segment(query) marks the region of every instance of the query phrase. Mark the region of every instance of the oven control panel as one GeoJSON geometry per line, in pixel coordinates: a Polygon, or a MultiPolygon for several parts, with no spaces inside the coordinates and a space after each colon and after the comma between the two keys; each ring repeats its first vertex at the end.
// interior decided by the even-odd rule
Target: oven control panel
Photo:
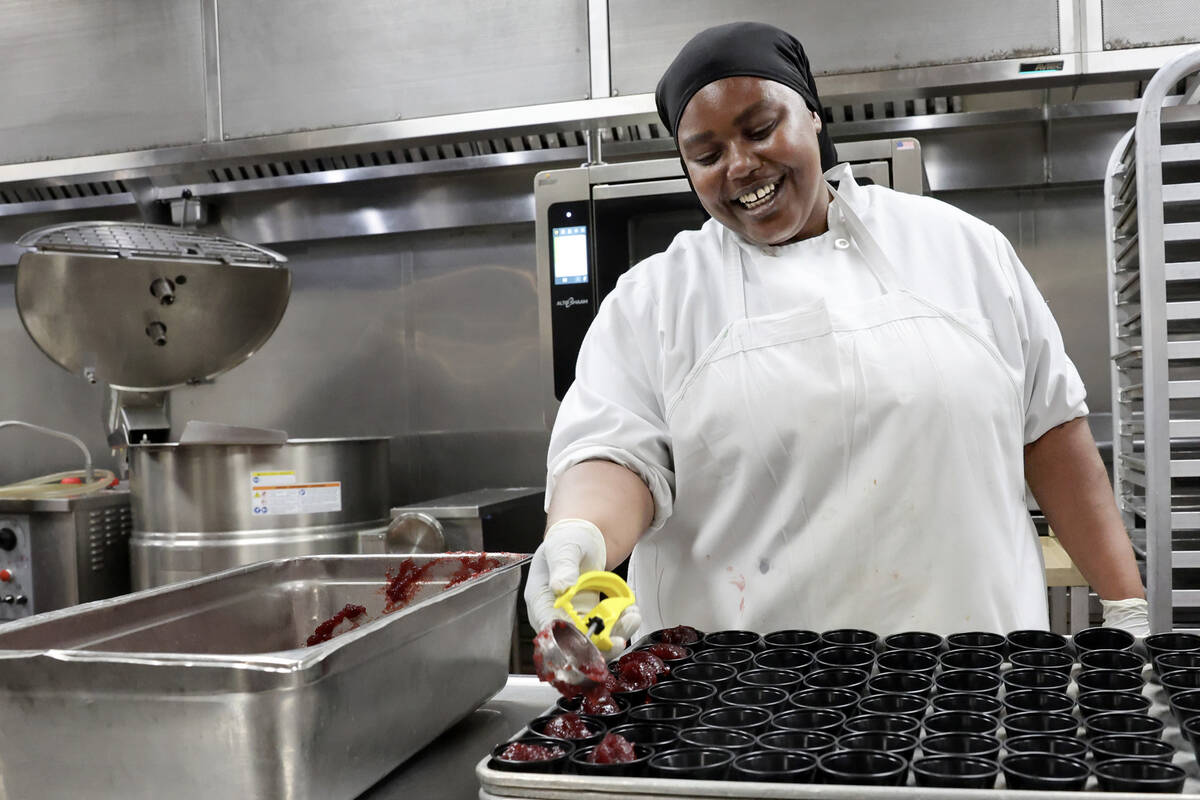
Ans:
{"type": "Polygon", "coordinates": [[[0,622],[25,618],[34,614],[33,581],[29,520],[27,516],[0,516],[0,622]]]}

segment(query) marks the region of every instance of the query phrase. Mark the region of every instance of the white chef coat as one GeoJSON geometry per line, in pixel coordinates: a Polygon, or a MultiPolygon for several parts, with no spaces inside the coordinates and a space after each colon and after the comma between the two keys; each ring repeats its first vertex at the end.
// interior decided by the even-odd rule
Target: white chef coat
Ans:
{"type": "MultiPolygon", "coordinates": [[[[588,459],[605,459],[624,465],[643,477],[654,496],[655,512],[651,530],[635,550],[653,550],[654,534],[671,520],[676,493],[674,456],[676,448],[668,418],[697,365],[733,319],[722,275],[722,240],[732,235],[713,219],[700,230],[680,233],[665,252],[644,260],[623,276],[603,303],[580,351],[575,382],[561,405],[548,452],[548,504],[558,476],[572,465],[588,459]]],[[[1028,444],[1056,425],[1087,413],[1082,382],[1065,352],[1058,328],[1037,288],[1005,239],[992,227],[942,202],[873,186],[857,187],[845,165],[830,171],[831,180],[839,180],[843,198],[869,230],[909,291],[952,313],[990,341],[1019,392],[1024,417],[1021,438],[1028,444]]],[[[839,213],[839,201],[830,204],[828,233],[781,247],[757,247],[735,237],[743,268],[746,316],[759,318],[824,302],[869,302],[882,291],[839,213]]],[[[644,574],[641,587],[635,586],[647,625],[697,623],[697,619],[671,619],[658,587],[647,587],[644,574]]],[[[696,553],[696,559],[680,558],[679,567],[698,571],[689,578],[702,596],[716,582],[726,582],[728,565],[708,564],[696,553]]],[[[719,615],[707,624],[753,627],[780,618],[760,611],[749,620],[719,615]]],[[[763,574],[755,581],[788,580],[763,574]]],[[[895,471],[906,469],[902,457],[896,458],[895,471]]]]}

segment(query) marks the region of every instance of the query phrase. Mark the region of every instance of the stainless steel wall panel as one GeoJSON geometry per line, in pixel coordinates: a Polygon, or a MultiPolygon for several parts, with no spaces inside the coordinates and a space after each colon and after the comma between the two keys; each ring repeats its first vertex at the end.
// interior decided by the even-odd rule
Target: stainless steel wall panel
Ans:
{"type": "Polygon", "coordinates": [[[488,486],[539,485],[544,479],[547,436],[542,423],[538,347],[538,316],[533,224],[428,232],[409,237],[413,253],[413,280],[407,295],[411,333],[407,380],[411,430],[417,434],[413,463],[413,498],[418,498],[488,486]]]}
{"type": "Polygon", "coordinates": [[[533,167],[508,170],[410,177],[402,182],[380,181],[239,194],[217,199],[221,210],[223,233],[247,242],[272,243],[365,236],[473,226],[532,222],[534,210],[531,191],[533,167]]]}
{"type": "MultiPolygon", "coordinates": [[[[22,420],[69,432],[83,439],[92,454],[97,468],[112,468],[102,420],[104,389],[98,385],[90,385],[51,362],[37,347],[22,326],[15,304],[15,267],[0,267],[0,418],[22,420]]],[[[82,468],[82,453],[67,443],[48,443],[41,437],[13,429],[0,432],[0,485],[55,472],[82,468]]]]}
{"type": "Polygon", "coordinates": [[[0,50],[4,55],[4,67],[0,72],[0,97],[4,97],[4,113],[0,117],[0,163],[14,163],[200,143],[205,134],[204,60],[200,2],[191,0],[0,0],[0,50]]]}
{"type": "MultiPolygon", "coordinates": [[[[534,430],[513,430],[428,432],[415,436],[412,441],[411,474],[408,494],[414,501],[436,497],[441,493],[466,491],[480,487],[541,486],[545,480],[549,432],[544,429],[534,430]]],[[[531,532],[535,542],[540,539],[541,530],[531,532]]]]}
{"type": "Polygon", "coordinates": [[[1104,117],[1052,120],[1047,128],[1046,122],[1024,122],[1000,126],[918,131],[912,135],[921,142],[922,156],[931,188],[934,192],[1077,183],[1095,183],[1102,172],[1112,147],[1129,126],[1131,117],[1116,115],[1104,117]]]}
{"type": "Polygon", "coordinates": [[[989,187],[1038,185],[1043,181],[1044,129],[1038,122],[994,128],[923,133],[918,136],[931,190],[935,192],[960,189],[974,189],[989,187]]]}
{"type": "Polygon", "coordinates": [[[239,0],[218,0],[223,126],[227,137],[236,138],[581,99],[587,96],[590,86],[586,0],[542,0],[533,3],[508,0],[363,0],[350,4],[334,0],[278,0],[250,3],[239,0]]]}
{"type": "Polygon", "coordinates": [[[1130,125],[1128,117],[1105,117],[1094,119],[1064,121],[1053,125],[1050,141],[1050,178],[1055,183],[1087,182],[1094,183],[1098,174],[1102,174],[1107,162],[1106,150],[1109,154],[1130,125]]]}
{"type": "Polygon", "coordinates": [[[420,234],[410,244],[413,254],[413,282],[407,299],[413,335],[408,377],[414,431],[539,429],[541,425],[540,400],[538,381],[536,284],[531,226],[522,225],[493,229],[455,230],[420,234]]]}
{"type": "Polygon", "coordinates": [[[650,92],[680,47],[694,34],[712,25],[741,20],[768,22],[793,33],[803,43],[817,76],[1048,55],[1059,49],[1059,3],[1055,0],[1015,0],[1000,4],[985,0],[924,0],[902,4],[888,0],[844,0],[835,4],[818,0],[749,0],[735,4],[714,0],[661,0],[649,4],[638,0],[609,0],[613,89],[621,94],[650,92]]]}
{"type": "Polygon", "coordinates": [[[1104,48],[1110,50],[1181,44],[1200,42],[1200,7],[1195,0],[1101,0],[1101,20],[1104,48]]]}

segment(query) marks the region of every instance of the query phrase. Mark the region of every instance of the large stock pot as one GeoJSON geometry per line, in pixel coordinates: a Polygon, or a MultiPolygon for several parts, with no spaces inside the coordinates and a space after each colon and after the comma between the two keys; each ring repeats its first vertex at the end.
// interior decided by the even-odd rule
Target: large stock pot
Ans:
{"type": "Polygon", "coordinates": [[[129,446],[132,496],[131,576],[135,590],[191,579],[236,566],[264,560],[307,555],[356,553],[360,533],[386,529],[389,519],[388,437],[296,439],[279,444],[172,443],[129,446]]]}

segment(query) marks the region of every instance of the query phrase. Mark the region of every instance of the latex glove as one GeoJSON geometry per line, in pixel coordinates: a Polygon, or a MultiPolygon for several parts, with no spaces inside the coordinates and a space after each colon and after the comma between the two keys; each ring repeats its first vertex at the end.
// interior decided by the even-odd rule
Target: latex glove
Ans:
{"type": "Polygon", "coordinates": [[[1141,638],[1151,634],[1147,600],[1140,598],[1130,598],[1121,600],[1110,601],[1101,599],[1104,626],[1121,629],[1141,638]]]}
{"type": "MultiPolygon", "coordinates": [[[[530,567],[524,595],[530,622],[535,631],[539,631],[556,619],[568,620],[566,613],[553,607],[557,597],[575,584],[582,572],[605,569],[606,563],[606,545],[600,530],[590,521],[579,519],[563,519],[551,526],[543,542],[535,552],[530,567]]],[[[609,633],[614,647],[603,656],[609,659],[619,656],[641,624],[640,613],[635,605],[630,605],[621,615],[609,633]]],[[[600,597],[594,592],[580,592],[571,601],[580,615],[595,606],[600,597]]]]}

